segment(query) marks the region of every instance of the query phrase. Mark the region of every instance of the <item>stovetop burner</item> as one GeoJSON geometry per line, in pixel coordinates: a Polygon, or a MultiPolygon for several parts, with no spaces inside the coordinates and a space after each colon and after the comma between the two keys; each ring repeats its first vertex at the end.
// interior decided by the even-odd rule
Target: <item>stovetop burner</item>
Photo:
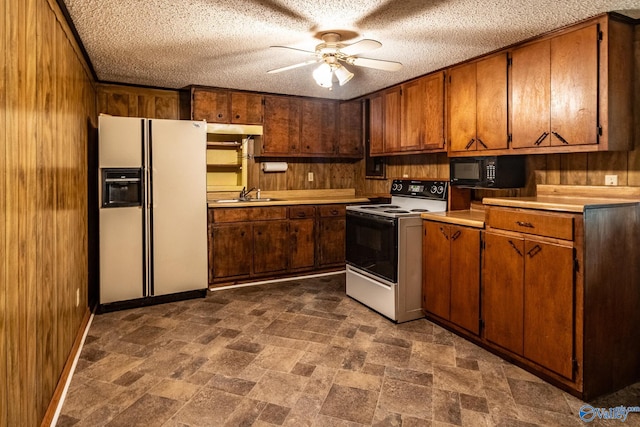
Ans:
{"type": "Polygon", "coordinates": [[[429,210],[427,209],[415,208],[417,209],[411,209],[411,212],[429,212],[429,210]]]}
{"type": "Polygon", "coordinates": [[[378,205],[378,208],[389,209],[396,209],[400,208],[400,206],[391,204],[388,204],[384,205],[378,205]]]}
{"type": "Polygon", "coordinates": [[[409,211],[400,209],[387,209],[389,210],[384,210],[385,213],[409,213],[409,211]]]}

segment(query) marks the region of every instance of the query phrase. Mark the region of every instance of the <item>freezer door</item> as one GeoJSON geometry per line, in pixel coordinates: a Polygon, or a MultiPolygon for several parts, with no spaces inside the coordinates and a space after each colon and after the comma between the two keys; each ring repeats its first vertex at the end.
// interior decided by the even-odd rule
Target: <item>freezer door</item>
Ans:
{"type": "Polygon", "coordinates": [[[144,264],[143,245],[143,227],[142,206],[135,207],[101,208],[99,217],[100,239],[100,304],[129,300],[143,297],[143,268],[144,264]]]}
{"type": "Polygon", "coordinates": [[[206,178],[206,124],[202,122],[163,120],[152,119],[148,137],[150,146],[149,155],[150,170],[149,187],[151,208],[149,213],[151,233],[151,290],[154,296],[207,288],[208,282],[206,178]]]}
{"type": "Polygon", "coordinates": [[[99,168],[139,168],[143,166],[143,130],[147,119],[137,118],[111,116],[105,115],[99,115],[99,139],[98,143],[99,155],[99,168]]]}

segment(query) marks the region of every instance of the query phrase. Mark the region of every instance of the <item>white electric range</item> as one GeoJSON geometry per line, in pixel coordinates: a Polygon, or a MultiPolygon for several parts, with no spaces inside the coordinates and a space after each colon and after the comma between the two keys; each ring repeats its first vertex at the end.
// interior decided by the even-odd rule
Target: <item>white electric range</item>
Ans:
{"type": "Polygon", "coordinates": [[[422,221],[419,215],[423,212],[441,212],[447,210],[448,181],[440,180],[394,180],[391,187],[391,202],[387,204],[348,206],[346,222],[346,294],[398,323],[424,317],[422,309],[422,221]]]}

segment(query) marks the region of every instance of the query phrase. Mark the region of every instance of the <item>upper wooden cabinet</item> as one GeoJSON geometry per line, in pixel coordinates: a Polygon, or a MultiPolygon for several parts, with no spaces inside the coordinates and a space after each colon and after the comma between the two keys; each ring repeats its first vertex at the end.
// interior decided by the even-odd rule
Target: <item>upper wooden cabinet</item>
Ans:
{"type": "Polygon", "coordinates": [[[453,155],[477,154],[491,150],[508,149],[507,110],[507,53],[502,53],[474,62],[468,63],[450,70],[448,79],[449,151],[453,155]]]}
{"type": "Polygon", "coordinates": [[[337,104],[333,101],[302,99],[301,129],[301,153],[318,155],[327,154],[331,155],[336,153],[337,147],[337,104]]]}
{"type": "Polygon", "coordinates": [[[444,132],[444,72],[438,72],[372,95],[369,99],[369,122],[370,156],[424,152],[443,151],[445,143],[444,132]]]}
{"type": "Polygon", "coordinates": [[[363,121],[362,110],[362,101],[349,101],[339,103],[339,112],[338,116],[339,124],[339,134],[338,143],[336,149],[337,154],[363,157],[362,125],[363,121]]]}
{"type": "Polygon", "coordinates": [[[363,153],[362,142],[361,105],[359,101],[340,103],[333,100],[311,99],[287,96],[266,95],[264,105],[264,122],[262,144],[255,149],[256,156],[265,157],[286,157],[290,156],[325,157],[344,157],[361,158],[363,153]]]}
{"type": "Polygon", "coordinates": [[[534,42],[513,50],[511,76],[511,121],[512,147],[520,152],[559,152],[609,150],[626,150],[631,148],[633,137],[632,99],[633,53],[633,26],[605,16],[579,26],[559,35],[534,42]]]}
{"type": "Polygon", "coordinates": [[[190,89],[190,118],[193,120],[205,120],[210,123],[259,124],[263,124],[263,96],[260,94],[245,92],[236,92],[225,89],[221,89],[199,88],[195,87],[190,89]]]}
{"type": "Polygon", "coordinates": [[[444,72],[439,72],[402,85],[401,138],[401,145],[402,151],[443,149],[445,144],[444,137],[444,72]]]}
{"type": "Polygon", "coordinates": [[[373,95],[369,98],[369,153],[371,156],[384,155],[384,98],[380,92],[373,95]]]}
{"type": "Polygon", "coordinates": [[[262,147],[255,147],[256,153],[261,155],[284,156],[294,153],[299,153],[300,149],[300,114],[301,104],[298,98],[283,96],[265,96],[265,103],[264,107],[265,119],[263,131],[262,147]]]}

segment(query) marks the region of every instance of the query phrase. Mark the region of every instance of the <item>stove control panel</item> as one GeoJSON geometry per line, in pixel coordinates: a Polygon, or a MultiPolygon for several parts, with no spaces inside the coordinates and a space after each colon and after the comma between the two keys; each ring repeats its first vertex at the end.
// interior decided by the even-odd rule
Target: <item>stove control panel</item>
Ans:
{"type": "Polygon", "coordinates": [[[449,183],[448,181],[416,180],[393,180],[391,188],[391,195],[396,195],[409,196],[441,200],[447,200],[448,187],[449,183]]]}

